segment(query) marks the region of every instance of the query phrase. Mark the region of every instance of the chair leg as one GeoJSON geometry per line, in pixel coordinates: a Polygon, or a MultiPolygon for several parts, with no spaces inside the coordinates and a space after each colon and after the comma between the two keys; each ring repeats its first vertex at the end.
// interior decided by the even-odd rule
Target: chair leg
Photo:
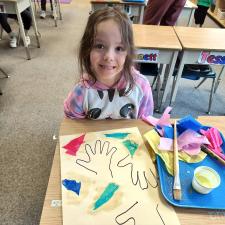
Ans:
{"type": "Polygon", "coordinates": [[[156,75],[157,80],[156,85],[156,91],[157,89],[156,97],[155,112],[159,112],[159,106],[160,94],[161,82],[161,78],[159,74],[157,77],[156,75]]]}
{"type": "Polygon", "coordinates": [[[211,89],[210,93],[209,104],[207,114],[210,114],[211,112],[211,107],[214,93],[215,82],[215,78],[213,78],[211,89]]]}
{"type": "Polygon", "coordinates": [[[4,73],[5,78],[9,78],[10,77],[1,67],[0,70],[3,75],[4,73]]]}
{"type": "Polygon", "coordinates": [[[154,77],[151,87],[153,88],[154,85],[157,79],[158,76],[159,75],[155,76],[154,77]]]}
{"type": "Polygon", "coordinates": [[[206,80],[208,78],[204,77],[206,78],[203,78],[201,82],[195,87],[196,89],[202,85],[206,80]]]}
{"type": "Polygon", "coordinates": [[[3,29],[1,25],[0,27],[0,40],[2,40],[3,34],[3,29]]]}
{"type": "Polygon", "coordinates": [[[214,93],[215,93],[220,83],[221,79],[221,77],[223,77],[225,73],[225,66],[223,66],[218,76],[218,78],[214,88],[214,93]]]}

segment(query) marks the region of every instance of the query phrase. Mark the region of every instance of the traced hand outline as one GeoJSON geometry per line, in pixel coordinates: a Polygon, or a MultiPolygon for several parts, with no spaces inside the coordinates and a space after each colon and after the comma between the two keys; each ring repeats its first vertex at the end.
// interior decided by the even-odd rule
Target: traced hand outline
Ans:
{"type": "MultiPolygon", "coordinates": [[[[133,204],[127,209],[115,217],[115,222],[119,225],[123,225],[129,222],[129,224],[131,224],[130,222],[132,221],[134,225],[136,224],[137,217],[139,215],[141,215],[141,206],[139,202],[137,201],[133,204]]],[[[158,206],[160,204],[157,204],[155,209],[163,225],[165,225],[165,223],[159,211],[158,206]]],[[[143,223],[143,219],[141,217],[141,219],[143,223]]],[[[140,223],[138,222],[137,222],[138,225],[140,223]]],[[[140,216],[139,219],[140,221],[140,216]]]]}
{"type": "Polygon", "coordinates": [[[85,144],[85,151],[88,158],[87,160],[81,159],[77,159],[76,162],[78,165],[85,168],[91,172],[95,173],[97,176],[101,170],[104,174],[107,170],[110,171],[110,175],[113,179],[113,173],[111,169],[111,166],[112,158],[114,154],[117,150],[117,148],[115,147],[110,148],[110,143],[107,141],[96,140],[95,145],[94,143],[94,148],[89,144],[85,144]],[[101,165],[97,164],[101,159],[101,165]],[[108,169],[106,170],[105,168],[104,170],[104,166],[108,169]]]}
{"type": "Polygon", "coordinates": [[[139,168],[139,167],[135,161],[135,160],[131,158],[129,154],[128,154],[117,163],[118,168],[119,167],[123,167],[130,166],[131,172],[130,174],[131,176],[132,183],[135,185],[139,184],[140,188],[143,190],[147,189],[149,188],[149,184],[152,188],[157,188],[158,186],[158,180],[156,176],[151,169],[150,167],[148,172],[143,169],[139,168]]]}

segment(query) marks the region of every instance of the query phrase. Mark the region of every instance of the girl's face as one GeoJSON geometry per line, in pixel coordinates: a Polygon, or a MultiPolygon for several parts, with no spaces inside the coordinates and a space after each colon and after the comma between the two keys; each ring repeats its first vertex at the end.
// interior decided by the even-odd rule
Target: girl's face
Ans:
{"type": "Polygon", "coordinates": [[[97,25],[96,34],[94,41],[94,45],[91,51],[90,56],[91,67],[98,81],[108,86],[112,86],[119,80],[121,76],[121,72],[123,69],[127,54],[127,52],[122,42],[121,34],[119,28],[117,24],[114,20],[110,19],[102,22],[97,25]]]}

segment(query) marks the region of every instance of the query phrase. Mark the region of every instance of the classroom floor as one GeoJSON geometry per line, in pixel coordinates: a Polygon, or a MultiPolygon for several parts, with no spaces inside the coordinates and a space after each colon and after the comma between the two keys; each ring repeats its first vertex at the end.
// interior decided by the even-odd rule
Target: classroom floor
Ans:
{"type": "MultiPolygon", "coordinates": [[[[76,55],[78,44],[83,31],[90,8],[89,0],[72,0],[71,4],[62,4],[63,20],[58,22],[58,27],[54,27],[54,22],[49,16],[44,20],[37,18],[37,23],[41,37],[41,49],[35,47],[35,38],[32,30],[30,31],[31,41],[31,60],[27,61],[25,51],[22,46],[15,49],[9,49],[6,33],[3,34],[3,40],[0,40],[0,67],[4,69],[11,77],[7,79],[0,79],[0,89],[4,92],[0,99],[0,132],[1,136],[0,147],[1,152],[0,161],[0,196],[1,208],[0,225],[38,225],[40,219],[44,198],[49,176],[53,156],[56,144],[59,126],[63,116],[63,100],[78,78],[76,55]]],[[[181,117],[190,114],[196,117],[200,115],[204,115],[207,109],[210,84],[210,80],[197,90],[193,88],[195,84],[191,81],[183,79],[177,95],[176,104],[173,109],[172,113],[172,117],[181,117]]],[[[218,89],[213,102],[212,115],[224,115],[225,111],[225,84],[223,80],[218,89]]],[[[211,27],[217,26],[208,18],[204,26],[211,27]]],[[[160,117],[159,113],[154,116],[160,117]]],[[[17,27],[14,22],[13,26],[17,27]]]]}

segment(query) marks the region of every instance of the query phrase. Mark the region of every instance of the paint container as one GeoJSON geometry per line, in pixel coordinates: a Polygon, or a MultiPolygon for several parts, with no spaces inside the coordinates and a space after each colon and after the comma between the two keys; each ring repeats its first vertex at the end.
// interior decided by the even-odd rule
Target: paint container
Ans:
{"type": "Polygon", "coordinates": [[[192,185],[194,189],[198,192],[202,194],[207,194],[220,185],[220,181],[221,182],[219,174],[213,169],[209,167],[205,166],[199,166],[201,167],[197,167],[194,171],[194,175],[192,181],[192,185]]]}

